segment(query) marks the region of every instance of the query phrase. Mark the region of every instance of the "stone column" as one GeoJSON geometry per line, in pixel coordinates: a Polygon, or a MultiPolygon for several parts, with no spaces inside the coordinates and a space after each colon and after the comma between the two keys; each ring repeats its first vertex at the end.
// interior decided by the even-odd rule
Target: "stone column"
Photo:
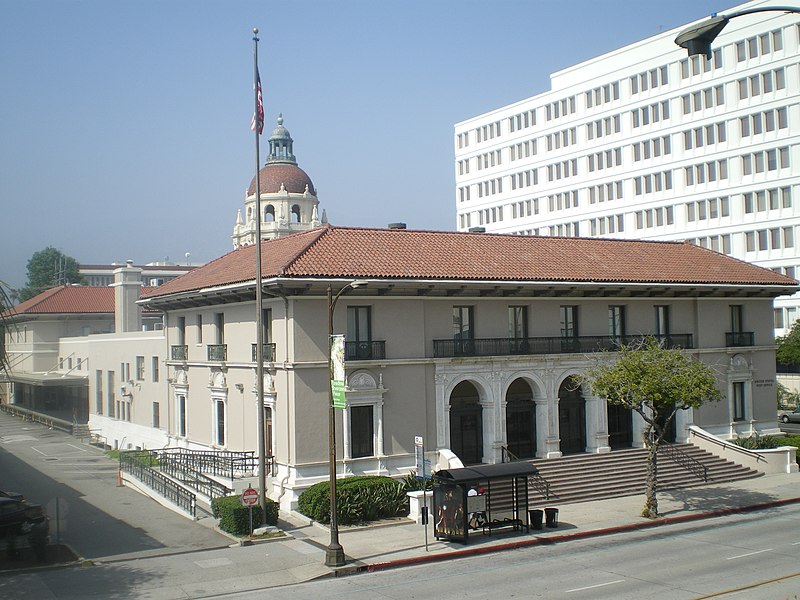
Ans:
{"type": "Polygon", "coordinates": [[[448,380],[446,376],[440,373],[436,373],[434,378],[435,380],[436,402],[436,450],[445,449],[449,449],[449,425],[450,421],[449,408],[449,403],[446,391],[448,380]]]}
{"type": "Polygon", "coordinates": [[[586,408],[587,444],[586,451],[593,453],[606,453],[610,452],[607,418],[607,405],[605,399],[594,395],[584,395],[584,399],[586,403],[586,408]]]}

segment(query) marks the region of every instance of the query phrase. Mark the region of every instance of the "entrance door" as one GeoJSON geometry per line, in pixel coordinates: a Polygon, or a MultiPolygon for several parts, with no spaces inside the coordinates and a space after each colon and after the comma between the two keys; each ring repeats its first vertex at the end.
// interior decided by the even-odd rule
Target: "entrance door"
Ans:
{"type": "Polygon", "coordinates": [[[450,402],[450,442],[451,450],[461,459],[464,464],[477,464],[483,461],[482,408],[479,403],[479,395],[477,390],[471,382],[462,382],[456,386],[451,395],[450,402]]]}
{"type": "Polygon", "coordinates": [[[451,450],[461,459],[464,464],[478,464],[482,462],[482,428],[481,407],[475,407],[451,408],[451,450]]]}
{"type": "Polygon", "coordinates": [[[562,453],[573,453],[584,452],[586,447],[586,425],[585,402],[580,391],[579,384],[569,379],[561,385],[559,392],[559,416],[560,448],[562,453]]]}
{"type": "Polygon", "coordinates": [[[632,446],[633,437],[632,432],[632,411],[620,405],[616,405],[608,404],[607,412],[608,414],[608,422],[609,444],[612,449],[628,448],[632,446]]]}
{"type": "Polygon", "coordinates": [[[518,379],[511,384],[506,395],[506,425],[508,450],[515,456],[522,459],[534,458],[536,454],[536,433],[535,406],[530,385],[522,379],[518,379]]]}

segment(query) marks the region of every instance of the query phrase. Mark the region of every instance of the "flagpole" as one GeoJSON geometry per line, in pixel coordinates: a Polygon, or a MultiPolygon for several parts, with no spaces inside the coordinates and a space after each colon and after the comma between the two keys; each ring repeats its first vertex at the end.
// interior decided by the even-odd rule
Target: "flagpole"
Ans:
{"type": "Polygon", "coordinates": [[[255,243],[256,265],[256,284],[255,289],[257,341],[256,352],[256,375],[258,440],[258,472],[259,504],[262,510],[262,515],[266,516],[266,470],[264,396],[264,355],[263,315],[262,304],[263,300],[262,283],[261,236],[260,170],[260,148],[259,144],[261,131],[263,127],[263,107],[261,97],[260,80],[258,68],[258,28],[253,28],[254,54],[254,84],[255,106],[254,111],[255,155],[256,159],[255,164],[256,175],[255,180],[255,192],[256,196],[255,207],[256,238],[255,243]]]}

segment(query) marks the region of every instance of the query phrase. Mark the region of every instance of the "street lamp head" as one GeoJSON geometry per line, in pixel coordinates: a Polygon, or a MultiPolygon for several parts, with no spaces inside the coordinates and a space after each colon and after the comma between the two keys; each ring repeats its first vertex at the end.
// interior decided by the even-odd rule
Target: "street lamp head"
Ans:
{"type": "Polygon", "coordinates": [[[349,284],[349,287],[353,289],[367,287],[368,283],[366,280],[355,280],[349,284]]]}
{"type": "Polygon", "coordinates": [[[711,60],[711,44],[719,34],[729,21],[729,17],[721,16],[715,16],[700,24],[692,26],[682,31],[675,39],[675,43],[679,46],[685,48],[688,52],[689,56],[704,55],[707,59],[711,60]]]}

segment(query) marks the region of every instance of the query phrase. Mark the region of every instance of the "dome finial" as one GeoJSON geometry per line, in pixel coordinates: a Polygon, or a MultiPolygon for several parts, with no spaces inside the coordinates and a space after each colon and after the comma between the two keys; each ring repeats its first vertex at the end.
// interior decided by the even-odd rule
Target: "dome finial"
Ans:
{"type": "Polygon", "coordinates": [[[282,113],[279,113],[276,126],[268,140],[270,149],[266,163],[281,163],[296,164],[296,160],[292,149],[293,141],[289,132],[283,125],[283,118],[282,113]]]}

